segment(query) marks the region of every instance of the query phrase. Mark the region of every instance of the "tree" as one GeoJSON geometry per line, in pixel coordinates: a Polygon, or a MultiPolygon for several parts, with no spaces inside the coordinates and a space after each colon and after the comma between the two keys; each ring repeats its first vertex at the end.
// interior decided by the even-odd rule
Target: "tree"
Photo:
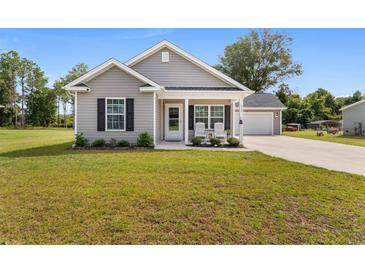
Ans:
{"type": "Polygon", "coordinates": [[[302,74],[302,69],[301,65],[293,62],[291,48],[292,38],[285,34],[273,33],[267,30],[261,32],[253,31],[247,35],[238,39],[235,43],[227,46],[224,51],[224,55],[220,59],[220,63],[215,67],[249,88],[256,91],[263,91],[279,83],[285,79],[293,76],[302,74]]]}
{"type": "MultiPolygon", "coordinates": [[[[17,126],[18,110],[18,96],[16,91],[17,83],[17,76],[19,65],[19,54],[15,51],[9,51],[0,55],[0,104],[4,105],[6,109],[1,109],[2,115],[0,115],[4,119],[11,123],[12,118],[8,115],[12,115],[14,118],[13,122],[15,127],[17,126]]],[[[4,120],[0,121],[0,125],[3,125],[4,120]]]]}
{"type": "Polygon", "coordinates": [[[28,106],[28,119],[30,123],[34,126],[39,126],[48,127],[53,122],[54,122],[56,110],[56,95],[53,89],[43,88],[45,89],[39,89],[31,93],[29,97],[28,106]]]}
{"type": "Polygon", "coordinates": [[[73,107],[72,109],[74,114],[74,97],[70,95],[67,91],[63,89],[63,86],[71,82],[87,72],[88,68],[88,66],[87,65],[83,63],[79,63],[74,66],[68,73],[65,77],[62,77],[54,83],[53,87],[57,96],[62,103],[63,104],[64,126],[65,127],[67,127],[67,103],[71,103],[73,107]]]}
{"type": "Polygon", "coordinates": [[[28,121],[34,126],[44,126],[48,127],[54,120],[55,113],[56,109],[56,96],[53,90],[48,89],[46,86],[48,81],[40,67],[31,61],[29,64],[30,66],[26,80],[26,91],[28,92],[27,111],[28,121]]]}
{"type": "Polygon", "coordinates": [[[283,84],[280,85],[278,89],[275,93],[275,94],[282,103],[286,106],[288,103],[290,97],[294,92],[290,89],[288,85],[283,83],[283,84]]]}
{"type": "Polygon", "coordinates": [[[30,61],[25,58],[21,58],[19,61],[18,74],[17,72],[18,84],[20,85],[21,91],[21,126],[24,127],[25,125],[25,114],[26,96],[28,92],[27,85],[28,79],[30,76],[32,72],[33,67],[35,64],[31,61],[30,61]]]}
{"type": "Polygon", "coordinates": [[[339,113],[337,113],[338,108],[336,102],[335,97],[328,91],[322,88],[320,88],[315,91],[309,94],[305,97],[305,100],[311,108],[314,120],[338,120],[339,118],[339,113]]]}

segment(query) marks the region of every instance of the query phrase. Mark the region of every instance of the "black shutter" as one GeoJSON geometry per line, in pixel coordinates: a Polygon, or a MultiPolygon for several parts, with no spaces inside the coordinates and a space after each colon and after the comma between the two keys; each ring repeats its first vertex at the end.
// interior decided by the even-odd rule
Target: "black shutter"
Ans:
{"type": "Polygon", "coordinates": [[[189,105],[189,130],[194,130],[194,105],[189,105]]]}
{"type": "Polygon", "coordinates": [[[231,116],[230,111],[231,113],[230,109],[231,111],[231,107],[230,105],[226,105],[225,108],[225,130],[230,130],[230,126],[231,116]]]}
{"type": "Polygon", "coordinates": [[[126,131],[134,131],[134,99],[132,98],[127,98],[126,101],[126,131]]]}
{"type": "Polygon", "coordinates": [[[105,98],[98,98],[97,101],[97,131],[105,131],[105,98]]]}

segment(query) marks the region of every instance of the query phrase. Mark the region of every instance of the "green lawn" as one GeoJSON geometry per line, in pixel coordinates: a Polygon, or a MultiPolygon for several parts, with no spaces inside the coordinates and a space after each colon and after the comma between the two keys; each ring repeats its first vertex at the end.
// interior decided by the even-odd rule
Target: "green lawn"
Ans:
{"type": "Polygon", "coordinates": [[[365,243],[365,177],[326,170],[278,159],[254,152],[163,151],[74,151],[69,149],[73,133],[62,130],[0,130],[0,148],[6,152],[0,153],[0,243],[11,244],[305,244],[324,243],[328,244],[365,243]],[[29,141],[32,136],[39,141],[29,141]]]}
{"type": "Polygon", "coordinates": [[[317,136],[316,131],[314,130],[301,130],[303,131],[291,132],[284,132],[284,135],[295,137],[310,139],[316,140],[320,140],[330,142],[353,145],[358,146],[365,146],[365,137],[355,136],[345,136],[341,134],[336,134],[336,135],[324,133],[324,136],[317,136]]]}

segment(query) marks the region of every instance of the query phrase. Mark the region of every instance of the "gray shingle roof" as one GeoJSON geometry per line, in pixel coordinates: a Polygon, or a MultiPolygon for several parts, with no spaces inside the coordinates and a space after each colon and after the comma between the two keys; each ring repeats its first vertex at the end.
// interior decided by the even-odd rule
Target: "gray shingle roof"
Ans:
{"type": "Polygon", "coordinates": [[[166,90],[191,90],[208,91],[212,91],[210,90],[219,91],[230,91],[235,90],[233,91],[240,90],[242,89],[235,87],[199,87],[195,87],[177,86],[168,86],[170,87],[165,87],[166,90]]]}
{"type": "Polygon", "coordinates": [[[269,107],[276,108],[283,108],[285,107],[278,98],[274,95],[270,93],[254,93],[244,98],[243,107],[254,107],[271,108],[269,107]]]}

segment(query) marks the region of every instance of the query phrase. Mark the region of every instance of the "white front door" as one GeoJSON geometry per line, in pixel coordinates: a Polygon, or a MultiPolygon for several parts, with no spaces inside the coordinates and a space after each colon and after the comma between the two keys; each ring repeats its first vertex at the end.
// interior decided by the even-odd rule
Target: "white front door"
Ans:
{"type": "Polygon", "coordinates": [[[165,104],[165,140],[177,141],[181,141],[183,138],[183,118],[182,113],[183,105],[181,104],[165,104]]]}

